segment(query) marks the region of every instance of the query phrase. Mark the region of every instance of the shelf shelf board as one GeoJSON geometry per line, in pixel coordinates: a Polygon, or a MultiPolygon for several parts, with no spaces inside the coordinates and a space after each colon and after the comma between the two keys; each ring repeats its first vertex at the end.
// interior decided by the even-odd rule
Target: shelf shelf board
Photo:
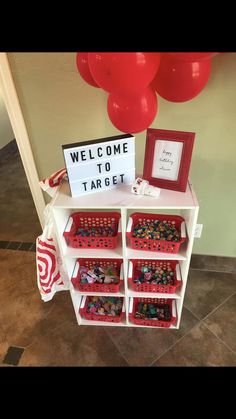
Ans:
{"type": "Polygon", "coordinates": [[[64,256],[72,258],[122,258],[123,256],[121,237],[119,237],[118,240],[118,246],[114,249],[87,249],[73,248],[68,246],[66,249],[64,256]]]}
{"type": "Polygon", "coordinates": [[[90,296],[107,296],[114,297],[112,296],[119,297],[124,297],[125,295],[124,287],[123,283],[120,287],[120,291],[116,293],[112,293],[96,292],[88,292],[84,291],[74,290],[73,293],[77,294],[79,296],[85,296],[83,295],[90,296]]]}
{"type": "Polygon", "coordinates": [[[140,292],[133,291],[130,289],[127,290],[127,295],[128,297],[141,298],[166,298],[177,299],[182,299],[181,292],[173,293],[158,293],[140,292]]]}
{"type": "Polygon", "coordinates": [[[190,182],[188,182],[186,192],[181,192],[164,189],[162,189],[159,197],[157,198],[146,196],[132,194],[130,190],[132,186],[128,185],[123,185],[114,189],[99,192],[74,198],[71,197],[69,183],[67,182],[63,182],[59,190],[53,201],[53,206],[57,208],[68,208],[72,209],[93,208],[109,209],[114,208],[119,208],[152,209],[187,209],[196,208],[198,204],[195,193],[190,182]]]}
{"type": "Polygon", "coordinates": [[[127,247],[126,252],[126,258],[129,259],[147,259],[168,260],[187,260],[186,246],[183,246],[178,253],[174,254],[168,253],[163,253],[152,251],[148,251],[136,250],[129,247],[127,247]]]}

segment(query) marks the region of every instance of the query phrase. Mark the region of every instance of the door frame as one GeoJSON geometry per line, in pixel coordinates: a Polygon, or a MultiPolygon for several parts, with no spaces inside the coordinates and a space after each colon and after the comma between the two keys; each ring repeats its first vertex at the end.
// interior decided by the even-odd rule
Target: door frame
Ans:
{"type": "Polygon", "coordinates": [[[39,179],[33,155],[27,130],[14,83],[11,71],[6,53],[0,53],[0,83],[2,86],[2,90],[3,98],[9,117],[15,137],[21,158],[34,203],[42,228],[44,225],[44,214],[45,202],[42,190],[39,184],[39,179]]]}

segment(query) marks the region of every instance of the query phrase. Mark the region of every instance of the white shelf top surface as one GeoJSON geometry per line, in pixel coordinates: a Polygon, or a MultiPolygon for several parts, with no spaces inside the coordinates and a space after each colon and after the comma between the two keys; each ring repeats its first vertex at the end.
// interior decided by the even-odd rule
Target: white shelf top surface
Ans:
{"type": "Polygon", "coordinates": [[[162,189],[158,198],[151,197],[132,194],[130,190],[132,186],[128,185],[123,185],[111,190],[97,192],[79,197],[73,198],[71,197],[69,183],[67,182],[63,182],[53,201],[53,206],[57,208],[104,208],[138,208],[142,209],[146,208],[193,208],[198,207],[198,202],[194,191],[190,182],[188,183],[186,192],[180,192],[164,189],[162,189]]]}
{"type": "Polygon", "coordinates": [[[168,328],[164,327],[153,326],[149,326],[139,325],[129,322],[126,323],[125,319],[118,323],[112,322],[94,321],[81,318],[81,325],[94,326],[100,326],[107,327],[105,326],[122,327],[135,327],[161,329],[176,329],[178,328],[174,325],[172,325],[168,328]]]}

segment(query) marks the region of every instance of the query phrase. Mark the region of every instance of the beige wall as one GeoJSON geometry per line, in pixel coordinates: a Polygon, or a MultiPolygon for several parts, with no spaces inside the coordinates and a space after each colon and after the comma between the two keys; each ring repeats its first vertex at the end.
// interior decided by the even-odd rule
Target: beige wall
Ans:
{"type": "Polygon", "coordinates": [[[14,139],[14,134],[11,125],[6,108],[3,100],[1,94],[1,85],[0,88],[0,149],[4,147],[7,144],[14,139]]]}
{"type": "MultiPolygon", "coordinates": [[[[159,98],[159,112],[151,127],[155,128],[191,131],[196,132],[196,137],[190,173],[200,204],[199,222],[204,224],[202,238],[195,241],[194,253],[214,255],[236,256],[236,225],[234,221],[236,202],[236,63],[236,53],[233,54],[221,54],[214,58],[210,81],[198,97],[186,103],[171,103],[159,98]]],[[[32,148],[40,178],[45,177],[64,166],[61,144],[115,135],[120,133],[112,124],[107,116],[106,107],[107,94],[103,91],[89,86],[82,80],[77,71],[75,63],[75,53],[10,53],[8,57],[29,133],[32,148]]],[[[136,168],[140,173],[143,168],[143,159],[145,147],[145,132],[136,135],[136,168]]]]}

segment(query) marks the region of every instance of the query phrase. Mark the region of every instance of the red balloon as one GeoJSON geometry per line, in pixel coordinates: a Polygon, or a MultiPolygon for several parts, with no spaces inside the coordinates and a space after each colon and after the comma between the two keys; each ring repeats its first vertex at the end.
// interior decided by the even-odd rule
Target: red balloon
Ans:
{"type": "Polygon", "coordinates": [[[167,53],[174,58],[180,59],[188,61],[199,61],[212,58],[218,54],[218,52],[181,52],[177,53],[167,53]]]}
{"type": "Polygon", "coordinates": [[[148,87],[140,95],[133,97],[126,97],[112,93],[109,95],[107,104],[108,114],[111,121],[116,128],[126,133],[135,133],[140,132],[146,129],[150,126],[154,119],[156,115],[158,107],[157,96],[154,90],[148,87]]]}
{"type": "Polygon", "coordinates": [[[148,86],[155,76],[160,63],[160,53],[149,53],[137,52],[131,53],[127,52],[123,53],[117,53],[111,52],[101,53],[88,53],[88,60],[91,73],[98,85],[108,92],[113,92],[112,93],[133,95],[143,91],[148,86]]]}
{"type": "Polygon", "coordinates": [[[98,84],[96,83],[91,74],[88,63],[88,53],[77,53],[76,58],[76,60],[77,68],[82,78],[89,84],[94,87],[98,87],[99,88],[98,84]]]}
{"type": "Polygon", "coordinates": [[[198,62],[190,62],[173,59],[166,54],[163,54],[158,72],[152,84],[152,86],[160,96],[169,101],[174,102],[184,102],[190,100],[199,94],[203,89],[209,80],[211,69],[211,60],[205,60],[198,62]]]}

